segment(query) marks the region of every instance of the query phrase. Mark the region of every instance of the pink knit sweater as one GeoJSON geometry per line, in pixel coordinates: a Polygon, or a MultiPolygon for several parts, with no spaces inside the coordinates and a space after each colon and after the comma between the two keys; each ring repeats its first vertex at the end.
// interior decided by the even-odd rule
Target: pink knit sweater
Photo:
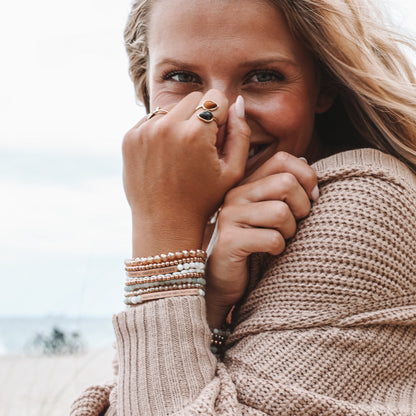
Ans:
{"type": "Polygon", "coordinates": [[[104,415],[285,415],[289,416],[318,415],[416,415],[416,177],[400,162],[376,150],[365,149],[340,153],[314,164],[319,177],[321,196],[306,219],[300,222],[296,236],[290,241],[283,255],[276,257],[260,254],[252,255],[250,289],[234,314],[235,328],[228,342],[228,348],[223,362],[218,362],[209,350],[210,334],[206,321],[204,299],[200,297],[179,297],[150,302],[115,315],[113,321],[118,348],[119,370],[115,385],[90,387],[72,406],[71,416],[104,415]]]}

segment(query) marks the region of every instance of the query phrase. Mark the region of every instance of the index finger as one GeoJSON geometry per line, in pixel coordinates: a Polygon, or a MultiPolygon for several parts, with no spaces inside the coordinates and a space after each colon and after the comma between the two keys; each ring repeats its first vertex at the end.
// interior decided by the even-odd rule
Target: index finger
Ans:
{"type": "Polygon", "coordinates": [[[241,184],[249,183],[265,177],[279,173],[290,173],[295,176],[298,181],[308,195],[311,200],[316,201],[319,197],[319,189],[317,183],[317,176],[315,172],[305,161],[305,159],[300,159],[295,156],[285,152],[277,152],[255,171],[241,182],[241,184]]]}

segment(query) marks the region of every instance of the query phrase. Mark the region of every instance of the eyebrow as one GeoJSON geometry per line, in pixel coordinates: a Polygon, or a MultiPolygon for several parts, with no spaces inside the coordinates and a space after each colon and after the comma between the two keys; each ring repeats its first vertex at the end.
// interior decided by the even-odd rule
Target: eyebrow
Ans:
{"type": "MultiPolygon", "coordinates": [[[[295,67],[301,66],[291,59],[287,57],[281,56],[274,56],[274,57],[263,59],[257,59],[244,62],[241,66],[244,67],[255,67],[264,66],[270,65],[274,63],[283,63],[288,64],[295,67]]],[[[164,65],[168,64],[169,65],[175,66],[189,70],[193,70],[198,67],[198,65],[172,58],[166,58],[156,63],[157,66],[164,65]]]]}
{"type": "Polygon", "coordinates": [[[300,65],[291,59],[287,57],[281,56],[276,56],[271,58],[265,59],[261,59],[248,61],[241,65],[244,67],[261,66],[269,65],[275,63],[283,63],[288,64],[292,66],[298,67],[300,65]]]}

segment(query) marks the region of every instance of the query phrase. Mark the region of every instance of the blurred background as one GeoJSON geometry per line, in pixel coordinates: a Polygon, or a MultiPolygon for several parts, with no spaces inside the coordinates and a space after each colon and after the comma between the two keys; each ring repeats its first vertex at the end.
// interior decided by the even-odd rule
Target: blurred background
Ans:
{"type": "MultiPolygon", "coordinates": [[[[121,143],[123,135],[145,112],[143,107],[136,103],[132,84],[129,78],[122,36],[130,0],[73,0],[67,3],[54,0],[21,1],[0,3],[0,260],[0,402],[6,415],[54,415],[67,414],[63,407],[81,386],[102,381],[104,376],[111,376],[112,314],[122,310],[123,262],[131,253],[129,209],[123,193],[121,177],[121,143]],[[41,392],[35,387],[41,374],[49,379],[41,392]]],[[[377,3],[400,29],[415,36],[416,3],[412,0],[386,0],[377,3]]]]}

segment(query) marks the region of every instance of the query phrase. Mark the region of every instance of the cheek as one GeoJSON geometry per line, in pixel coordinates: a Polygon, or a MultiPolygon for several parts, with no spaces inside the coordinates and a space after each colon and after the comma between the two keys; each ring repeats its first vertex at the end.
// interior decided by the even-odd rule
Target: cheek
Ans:
{"type": "Polygon", "coordinates": [[[310,139],[312,135],[315,114],[313,106],[305,101],[305,97],[285,96],[283,95],[259,104],[251,103],[251,112],[253,119],[264,131],[273,136],[280,141],[287,140],[293,141],[310,139]]]}

